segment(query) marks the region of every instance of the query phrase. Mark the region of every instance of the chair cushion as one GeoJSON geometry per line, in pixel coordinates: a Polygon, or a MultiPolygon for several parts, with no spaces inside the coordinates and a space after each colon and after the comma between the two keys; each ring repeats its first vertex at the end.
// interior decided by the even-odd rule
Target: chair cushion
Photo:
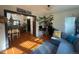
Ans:
{"type": "Polygon", "coordinates": [[[46,41],[41,45],[37,48],[37,49],[32,52],[32,54],[55,54],[57,50],[57,47],[49,42],[47,41],[46,41]]]}
{"type": "Polygon", "coordinates": [[[76,36],[72,35],[68,35],[66,39],[67,41],[73,44],[76,39],[77,39],[76,36]]]}
{"type": "Polygon", "coordinates": [[[61,39],[61,43],[59,45],[57,52],[57,54],[71,54],[75,53],[73,45],[67,41],[63,39],[61,39]]]}
{"type": "Polygon", "coordinates": [[[79,39],[78,39],[74,41],[74,46],[76,53],[79,53],[79,39]]]}
{"type": "Polygon", "coordinates": [[[75,35],[71,35],[64,33],[62,33],[61,37],[63,38],[61,39],[66,39],[68,42],[73,43],[74,43],[75,39],[76,41],[76,36],[75,35]]]}
{"type": "Polygon", "coordinates": [[[60,43],[60,39],[55,40],[57,39],[51,39],[48,41],[58,47],[60,43]]]}
{"type": "Polygon", "coordinates": [[[61,38],[63,39],[67,39],[68,34],[67,34],[63,32],[62,31],[61,38]]]}

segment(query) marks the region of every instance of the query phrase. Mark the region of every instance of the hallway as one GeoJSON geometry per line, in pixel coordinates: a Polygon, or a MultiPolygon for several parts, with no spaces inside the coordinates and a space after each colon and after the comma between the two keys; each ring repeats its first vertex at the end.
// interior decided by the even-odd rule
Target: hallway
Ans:
{"type": "Polygon", "coordinates": [[[44,42],[43,40],[36,37],[28,33],[25,33],[21,34],[21,35],[19,39],[15,39],[15,40],[11,42],[10,46],[11,47],[1,53],[4,54],[26,54],[30,53],[35,49],[41,44],[44,42]]]}

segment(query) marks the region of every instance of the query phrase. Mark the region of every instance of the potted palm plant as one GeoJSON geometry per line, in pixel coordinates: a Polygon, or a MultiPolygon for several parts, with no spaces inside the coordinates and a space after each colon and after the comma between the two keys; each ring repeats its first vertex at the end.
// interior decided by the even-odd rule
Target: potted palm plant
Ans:
{"type": "Polygon", "coordinates": [[[43,26],[45,27],[52,23],[52,20],[54,20],[53,17],[53,15],[49,15],[48,17],[46,16],[39,17],[39,19],[37,21],[39,22],[39,26],[41,24],[45,24],[43,26]]]}
{"type": "Polygon", "coordinates": [[[47,36],[48,34],[48,27],[51,23],[51,26],[53,24],[52,21],[53,19],[54,21],[53,16],[54,15],[51,15],[47,16],[38,17],[40,18],[37,20],[39,24],[39,25],[43,24],[42,27],[43,25],[44,32],[47,36]]]}

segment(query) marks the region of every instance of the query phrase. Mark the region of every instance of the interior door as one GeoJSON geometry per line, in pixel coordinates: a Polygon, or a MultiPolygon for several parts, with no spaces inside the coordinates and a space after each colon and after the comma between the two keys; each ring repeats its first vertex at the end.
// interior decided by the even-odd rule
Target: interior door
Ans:
{"type": "Polygon", "coordinates": [[[27,19],[27,31],[30,32],[31,31],[30,28],[30,19],[27,19]]]}

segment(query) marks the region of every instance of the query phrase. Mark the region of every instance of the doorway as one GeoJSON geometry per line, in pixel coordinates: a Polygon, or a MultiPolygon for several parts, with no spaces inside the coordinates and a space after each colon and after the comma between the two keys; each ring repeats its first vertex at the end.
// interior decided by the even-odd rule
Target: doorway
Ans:
{"type": "MultiPolygon", "coordinates": [[[[15,20],[18,20],[20,24],[19,24],[19,30],[20,32],[19,33],[20,35],[19,36],[21,36],[24,29],[24,32],[29,32],[32,33],[33,35],[36,35],[36,31],[33,30],[36,30],[36,28],[34,24],[36,23],[36,16],[33,15],[25,15],[25,14],[21,14],[16,12],[18,12],[10,11],[10,10],[4,10],[4,14],[8,18],[9,21],[12,15],[12,18],[15,21],[15,20]],[[34,29],[32,30],[32,29],[34,29]],[[28,16],[29,16],[29,17],[28,16]],[[28,17],[28,18],[27,17],[28,17]],[[29,18],[30,17],[30,18],[29,18]],[[35,22],[35,23],[34,23],[35,22]],[[22,31],[22,32],[21,31],[22,31]]],[[[9,41],[9,38],[7,34],[8,41],[9,41],[10,44],[13,43],[16,39],[14,39],[14,41],[12,41],[12,37],[11,37],[11,40],[9,41]]],[[[18,23],[18,22],[15,22],[14,24],[16,23],[18,23]]],[[[7,33],[8,33],[8,30],[7,30],[7,33]]],[[[19,37],[18,39],[21,38],[19,37]]],[[[16,34],[15,37],[16,37],[16,34]]],[[[8,24],[7,24],[8,25],[8,24]]],[[[15,27],[15,26],[14,26],[15,27]]]]}
{"type": "Polygon", "coordinates": [[[27,19],[27,31],[30,32],[31,31],[30,26],[30,19],[27,19]]]}

